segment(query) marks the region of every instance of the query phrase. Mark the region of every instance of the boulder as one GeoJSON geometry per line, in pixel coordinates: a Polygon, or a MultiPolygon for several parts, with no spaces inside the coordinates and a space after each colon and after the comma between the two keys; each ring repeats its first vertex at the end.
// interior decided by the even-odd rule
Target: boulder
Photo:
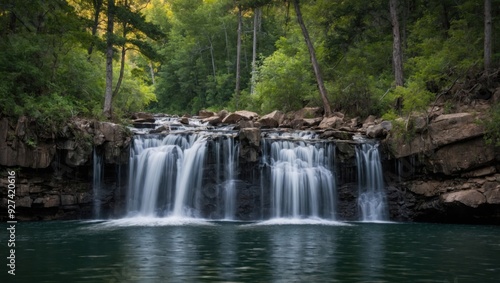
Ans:
{"type": "Polygon", "coordinates": [[[216,116],[213,116],[206,118],[202,120],[203,123],[207,123],[212,126],[216,126],[222,122],[222,120],[218,115],[214,115],[216,116]]]}
{"type": "Polygon", "coordinates": [[[217,114],[211,111],[205,110],[201,110],[198,112],[198,116],[201,118],[206,118],[211,117],[217,114]]]}
{"type": "Polygon", "coordinates": [[[477,123],[476,118],[472,113],[455,113],[453,114],[440,115],[429,125],[428,129],[433,144],[438,147],[464,140],[482,136],[484,133],[484,127],[477,123]]]}
{"type": "Polygon", "coordinates": [[[486,202],[489,204],[500,204],[500,186],[498,186],[494,189],[488,190],[484,192],[484,194],[486,198],[486,202]]]}
{"type": "Polygon", "coordinates": [[[105,141],[109,141],[114,142],[119,141],[123,139],[123,131],[122,126],[113,123],[107,122],[96,122],[94,126],[97,132],[95,133],[100,132],[104,137],[105,141]]]}
{"type": "Polygon", "coordinates": [[[179,123],[186,125],[189,125],[189,118],[185,116],[182,117],[178,119],[179,123]]]}
{"type": "Polygon", "coordinates": [[[323,115],[323,109],[320,107],[305,107],[297,111],[293,114],[293,119],[315,118],[316,118],[324,116],[323,115]]]}
{"type": "Polygon", "coordinates": [[[368,126],[373,125],[375,124],[376,116],[372,115],[368,116],[364,121],[363,124],[363,128],[367,128],[368,126]]]}
{"type": "Polygon", "coordinates": [[[217,113],[217,114],[220,118],[222,120],[230,113],[226,110],[222,110],[217,113]]]}
{"type": "Polygon", "coordinates": [[[327,117],[323,118],[319,125],[319,128],[323,129],[332,128],[339,128],[343,123],[343,118],[337,117],[338,116],[335,116],[331,117],[327,117]]]}
{"type": "Polygon", "coordinates": [[[371,138],[382,138],[386,137],[388,133],[392,130],[392,123],[389,121],[384,121],[380,123],[380,124],[368,126],[366,131],[366,135],[371,138]]]}
{"type": "Polygon", "coordinates": [[[254,112],[243,110],[241,111],[237,111],[233,113],[228,114],[223,120],[222,122],[226,124],[234,124],[241,120],[255,120],[259,118],[258,114],[254,112]]]}
{"type": "Polygon", "coordinates": [[[476,208],[480,205],[486,203],[486,199],[485,195],[474,189],[470,189],[472,190],[466,190],[448,193],[441,196],[441,201],[444,203],[449,203],[458,202],[470,207],[476,208]]]}
{"type": "Polygon", "coordinates": [[[303,126],[308,127],[314,127],[319,125],[323,119],[320,117],[316,118],[309,118],[303,119],[303,126]]]}
{"type": "Polygon", "coordinates": [[[283,123],[285,116],[283,112],[276,110],[272,112],[263,116],[259,121],[262,127],[267,128],[275,128],[279,126],[279,125],[283,123]]]}
{"type": "Polygon", "coordinates": [[[238,121],[237,125],[238,129],[250,128],[254,128],[254,125],[253,121],[247,120],[241,120],[239,121],[238,121]]]}

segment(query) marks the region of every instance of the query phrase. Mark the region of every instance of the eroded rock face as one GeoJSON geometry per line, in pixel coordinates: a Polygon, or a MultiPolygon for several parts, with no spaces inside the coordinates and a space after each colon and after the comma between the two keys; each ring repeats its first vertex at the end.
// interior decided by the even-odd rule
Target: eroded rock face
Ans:
{"type": "Polygon", "coordinates": [[[439,147],[460,141],[474,138],[484,136],[484,128],[476,120],[475,116],[470,113],[456,113],[454,114],[440,115],[429,125],[428,130],[432,142],[435,147],[439,147]]]}
{"type": "MultiPolygon", "coordinates": [[[[48,129],[43,129],[34,121],[21,116],[20,120],[14,121],[4,118],[0,119],[0,167],[21,167],[21,169],[14,168],[17,174],[16,183],[17,188],[16,195],[20,218],[28,220],[89,218],[92,204],[92,179],[89,175],[92,171],[92,157],[94,148],[98,149],[104,156],[106,166],[115,166],[110,164],[122,164],[128,162],[128,148],[130,141],[130,136],[125,127],[107,122],[95,122],[83,119],[74,119],[69,121],[58,130],[48,129]]],[[[2,205],[7,199],[6,192],[1,191],[2,205]]],[[[3,182],[7,179],[2,179],[0,182],[4,188],[3,182]]]]}
{"type": "Polygon", "coordinates": [[[495,160],[495,155],[494,148],[485,144],[485,142],[481,137],[476,139],[470,140],[440,148],[426,160],[426,166],[435,173],[443,173],[447,175],[451,175],[472,170],[489,164],[495,160]]]}
{"type": "Polygon", "coordinates": [[[240,159],[243,159],[243,162],[256,162],[259,160],[260,146],[261,132],[259,128],[242,128],[239,133],[240,147],[240,159]]]}

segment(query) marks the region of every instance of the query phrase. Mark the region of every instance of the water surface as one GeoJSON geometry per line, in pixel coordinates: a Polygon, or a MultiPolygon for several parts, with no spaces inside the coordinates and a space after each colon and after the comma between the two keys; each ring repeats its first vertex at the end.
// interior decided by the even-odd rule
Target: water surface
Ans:
{"type": "MultiPolygon", "coordinates": [[[[160,219],[156,218],[85,222],[78,221],[18,223],[16,230],[16,281],[7,275],[6,264],[2,267],[1,282],[500,282],[500,227],[489,226],[421,224],[367,223],[343,223],[328,221],[309,221],[302,225],[292,222],[275,221],[260,223],[190,221],[179,219],[160,219]]],[[[1,242],[4,261],[7,254],[5,224],[2,224],[1,242]]]]}

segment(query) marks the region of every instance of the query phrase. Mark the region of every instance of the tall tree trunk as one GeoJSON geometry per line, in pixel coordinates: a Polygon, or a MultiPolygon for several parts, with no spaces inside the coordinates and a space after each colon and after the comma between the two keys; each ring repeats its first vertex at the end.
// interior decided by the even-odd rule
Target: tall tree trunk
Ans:
{"type": "MultiPolygon", "coordinates": [[[[225,22],[223,22],[223,26],[225,34],[225,41],[227,62],[230,62],[229,42],[227,30],[225,22]]],[[[227,69],[227,74],[230,74],[230,68],[229,63],[226,63],[227,69]]]]}
{"type": "MultiPolygon", "coordinates": [[[[126,49],[125,43],[121,49],[121,58],[119,76],[117,82],[117,83],[113,92],[113,97],[117,97],[116,96],[118,93],[121,86],[121,84],[123,80],[125,63],[126,49]]],[[[125,35],[125,32],[124,33],[125,35]]]]}
{"type": "Polygon", "coordinates": [[[155,74],[153,65],[152,61],[149,61],[149,65],[150,73],[153,86],[154,84],[155,86],[155,74]]]}
{"type": "Polygon", "coordinates": [[[106,36],[107,40],[106,59],[106,76],[105,99],[104,104],[103,113],[108,119],[112,117],[112,113],[113,79],[113,37],[114,15],[114,0],[108,0],[107,15],[108,19],[107,24],[106,36]]]}
{"type": "Polygon", "coordinates": [[[212,67],[213,75],[214,82],[216,82],[216,66],[214,54],[213,42],[212,41],[211,36],[209,37],[207,36],[208,39],[210,44],[210,51],[212,67]]]}
{"type": "Polygon", "coordinates": [[[94,39],[97,34],[97,31],[99,23],[99,17],[103,2],[103,0],[93,0],[92,3],[94,7],[93,23],[91,32],[92,38],[91,44],[90,45],[87,51],[88,53],[88,60],[90,60],[91,55],[93,51],[93,49],[95,45],[95,39],[94,39]]]}
{"type": "Polygon", "coordinates": [[[314,47],[311,41],[306,27],[303,21],[302,16],[299,5],[299,0],[294,0],[293,2],[298,22],[300,26],[307,46],[309,51],[311,61],[322,100],[324,109],[324,113],[325,117],[330,116],[331,110],[328,98],[328,94],[324,84],[319,65],[316,58],[315,51],[314,47]]]}
{"type": "Polygon", "coordinates": [[[253,94],[255,93],[256,75],[256,67],[257,51],[257,39],[258,29],[260,22],[261,8],[256,8],[254,11],[253,35],[252,57],[252,61],[251,65],[252,69],[251,78],[251,89],[250,93],[253,94]]]}
{"type": "Polygon", "coordinates": [[[484,3],[484,66],[486,73],[491,68],[492,50],[492,27],[491,4],[491,0],[485,0],[484,3]]]}
{"type": "Polygon", "coordinates": [[[402,52],[400,31],[397,10],[397,0],[390,0],[390,10],[392,26],[393,38],[393,66],[396,86],[403,86],[404,82],[403,68],[402,57],[402,52]]]}
{"type": "MultiPolygon", "coordinates": [[[[126,57],[126,50],[127,31],[128,25],[127,21],[123,21],[123,29],[122,34],[123,40],[123,44],[121,48],[121,56],[120,67],[119,76],[117,82],[117,83],[113,92],[113,97],[116,97],[120,89],[123,80],[125,63],[126,57]]],[[[124,7],[128,9],[129,8],[128,4],[128,0],[124,0],[124,7]]]]}
{"type": "Polygon", "coordinates": [[[241,46],[242,25],[242,15],[241,6],[238,6],[238,20],[237,41],[237,48],[236,69],[236,84],[235,88],[236,104],[236,108],[240,107],[239,106],[240,88],[240,80],[241,74],[240,76],[241,46]]]}

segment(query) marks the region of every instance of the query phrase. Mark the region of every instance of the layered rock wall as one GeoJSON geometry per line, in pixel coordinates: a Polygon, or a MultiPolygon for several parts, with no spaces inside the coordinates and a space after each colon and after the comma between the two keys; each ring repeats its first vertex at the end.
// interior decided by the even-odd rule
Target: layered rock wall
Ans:
{"type": "Polygon", "coordinates": [[[389,155],[396,159],[396,163],[408,163],[409,159],[413,160],[412,172],[400,178],[394,178],[387,180],[389,185],[388,190],[390,196],[402,196],[405,201],[398,206],[393,206],[396,216],[401,211],[411,211],[406,216],[411,220],[424,221],[486,223],[493,223],[500,224],[500,165],[499,150],[492,145],[485,142],[484,137],[485,131],[480,121],[483,117],[479,114],[469,113],[453,113],[455,114],[439,115],[425,124],[426,117],[411,117],[414,135],[410,137],[398,137],[393,135],[384,142],[389,155]]]}
{"type": "MultiPolygon", "coordinates": [[[[15,195],[17,218],[22,220],[73,219],[93,217],[92,212],[94,197],[92,189],[93,151],[97,150],[104,158],[105,162],[104,169],[109,177],[103,179],[102,205],[106,215],[112,214],[118,201],[116,197],[120,190],[120,179],[125,176],[118,176],[120,164],[128,162],[128,151],[131,135],[125,127],[106,122],[99,122],[80,119],[71,120],[59,130],[47,128],[24,116],[15,121],[4,117],[0,119],[0,171],[14,170],[16,174],[16,188],[15,195]]],[[[0,218],[6,218],[7,196],[7,190],[2,190],[0,194],[1,202],[0,218]]],[[[0,183],[3,188],[7,187],[7,178],[1,178],[0,183]]]]}

